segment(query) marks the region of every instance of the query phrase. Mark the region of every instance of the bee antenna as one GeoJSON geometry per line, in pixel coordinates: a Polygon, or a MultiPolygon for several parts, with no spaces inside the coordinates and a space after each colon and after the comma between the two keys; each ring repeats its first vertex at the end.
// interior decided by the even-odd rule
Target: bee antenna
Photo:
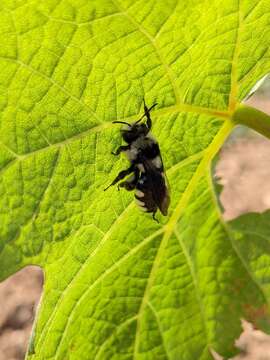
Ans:
{"type": "Polygon", "coordinates": [[[158,104],[156,103],[155,103],[148,109],[145,102],[145,99],[143,98],[145,112],[142,117],[138,120],[137,119],[136,124],[140,122],[145,116],[149,116],[150,111],[158,104]]]}
{"type": "Polygon", "coordinates": [[[140,119],[135,122],[135,124],[139,123],[145,116],[145,113],[140,119]]]}
{"type": "Polygon", "coordinates": [[[111,123],[116,123],[128,125],[130,128],[131,126],[129,123],[120,121],[119,121],[114,121],[111,123]]]}

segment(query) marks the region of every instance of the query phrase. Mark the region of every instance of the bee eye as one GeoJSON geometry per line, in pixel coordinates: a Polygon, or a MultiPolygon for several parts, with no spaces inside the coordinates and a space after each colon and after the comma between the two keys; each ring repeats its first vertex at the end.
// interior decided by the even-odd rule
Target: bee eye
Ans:
{"type": "Polygon", "coordinates": [[[126,143],[131,143],[136,137],[136,131],[135,133],[132,131],[124,131],[122,134],[124,141],[128,142],[126,143]]]}

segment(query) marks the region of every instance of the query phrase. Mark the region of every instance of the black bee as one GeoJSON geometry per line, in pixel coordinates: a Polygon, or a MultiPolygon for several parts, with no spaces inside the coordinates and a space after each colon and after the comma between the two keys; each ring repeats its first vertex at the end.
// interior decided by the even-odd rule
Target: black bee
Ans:
{"type": "Polygon", "coordinates": [[[149,109],[144,102],[144,115],[137,121],[131,124],[120,121],[115,121],[112,123],[120,123],[126,125],[120,130],[124,141],[129,145],[120,146],[115,152],[112,152],[113,155],[118,155],[122,152],[124,152],[131,164],[129,168],[120,172],[114,180],[104,191],[130,174],[133,174],[118,185],[118,189],[122,187],[129,191],[135,190],[135,194],[136,202],[143,211],[153,214],[153,219],[155,219],[155,214],[158,208],[164,216],[167,215],[168,208],[170,201],[169,192],[166,183],[163,164],[158,143],[153,137],[150,132],[152,125],[152,121],[150,115],[150,111],[158,104],[154,104],[149,109]],[[144,117],[146,117],[146,123],[139,124],[144,117]]]}

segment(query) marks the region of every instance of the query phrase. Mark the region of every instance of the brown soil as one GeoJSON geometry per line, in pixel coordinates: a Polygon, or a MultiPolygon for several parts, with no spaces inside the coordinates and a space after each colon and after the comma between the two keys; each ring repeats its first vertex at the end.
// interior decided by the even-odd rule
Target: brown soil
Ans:
{"type": "Polygon", "coordinates": [[[18,360],[23,359],[27,348],[27,344],[29,339],[34,318],[35,311],[41,294],[43,281],[43,274],[40,268],[33,266],[28,266],[28,267],[20,271],[0,284],[0,304],[1,308],[0,317],[0,360],[18,360]]]}
{"type": "Polygon", "coordinates": [[[270,166],[268,166],[270,157],[270,141],[259,135],[249,131],[245,137],[230,141],[222,149],[219,161],[216,168],[216,176],[221,179],[219,181],[223,186],[223,190],[221,194],[221,201],[224,207],[224,216],[226,220],[233,219],[241,214],[254,211],[261,212],[270,208],[270,188],[268,179],[270,179],[270,166]]]}

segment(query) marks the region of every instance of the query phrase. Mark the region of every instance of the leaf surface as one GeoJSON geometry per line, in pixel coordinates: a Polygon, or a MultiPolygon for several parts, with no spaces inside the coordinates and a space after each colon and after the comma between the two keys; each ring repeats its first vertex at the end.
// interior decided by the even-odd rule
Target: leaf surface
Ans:
{"type": "MultiPolygon", "coordinates": [[[[210,163],[236,123],[245,121],[239,114],[239,103],[248,93],[253,85],[270,70],[270,9],[268,0],[189,0],[185,1],[73,0],[2,0],[0,6],[0,112],[0,219],[0,270],[2,279],[28,264],[39,264],[45,271],[45,287],[42,303],[28,356],[30,360],[47,359],[172,359],[199,360],[210,359],[209,347],[228,356],[233,353],[233,341],[240,333],[240,317],[246,315],[249,304],[258,309],[268,304],[266,293],[256,280],[254,269],[247,266],[245,256],[234,243],[234,232],[222,221],[210,173],[210,163]],[[142,114],[142,97],[150,105],[156,101],[159,105],[152,114],[154,134],[159,141],[171,189],[171,203],[169,215],[158,224],[135,207],[132,193],[111,189],[104,193],[104,189],[127,163],[123,158],[115,158],[110,154],[121,142],[119,130],[112,120],[134,121],[142,114]]],[[[265,115],[258,130],[270,129],[269,118],[265,115]]]]}

